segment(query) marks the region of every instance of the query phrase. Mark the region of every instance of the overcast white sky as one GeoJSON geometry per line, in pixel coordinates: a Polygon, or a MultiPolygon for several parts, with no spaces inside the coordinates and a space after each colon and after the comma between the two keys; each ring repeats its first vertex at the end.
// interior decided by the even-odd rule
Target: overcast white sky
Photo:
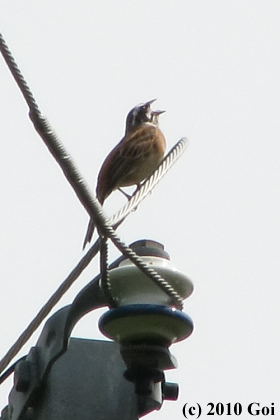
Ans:
{"type": "MultiPolygon", "coordinates": [[[[185,310],[194,320],[195,330],[189,339],[170,348],[179,361],[179,369],[167,373],[167,380],[180,382],[180,399],[176,402],[166,402],[161,411],[149,415],[149,419],[183,418],[181,412],[184,402],[198,402],[205,408],[208,402],[242,403],[244,412],[240,418],[250,419],[245,407],[253,401],[270,406],[274,401],[276,413],[280,413],[279,374],[280,216],[280,140],[280,55],[280,4],[278,0],[247,0],[97,1],[20,1],[0,0],[0,28],[32,90],[44,115],[48,118],[90,185],[94,188],[99,167],[107,154],[123,135],[126,114],[135,104],[158,97],[156,108],[167,110],[160,118],[169,148],[184,135],[191,140],[187,151],[151,194],[118,230],[126,244],[142,238],[150,238],[163,243],[176,266],[194,281],[195,291],[185,304],[185,310]]],[[[82,256],[81,246],[89,218],[54,160],[29,122],[26,105],[4,62],[0,59],[0,94],[1,264],[0,354],[1,358],[37,312],[82,256]]],[[[95,260],[54,310],[70,303],[81,288],[93,278],[99,268],[95,260]]],[[[101,337],[95,325],[100,315],[99,311],[84,318],[75,329],[74,335],[82,337],[101,337]]],[[[106,203],[107,214],[113,214],[125,200],[117,194],[106,203]]],[[[11,381],[0,387],[0,409],[6,405],[11,381]]],[[[19,354],[26,354],[36,341],[39,331],[19,354]]],[[[113,261],[118,254],[113,247],[109,258],[113,261]]]]}

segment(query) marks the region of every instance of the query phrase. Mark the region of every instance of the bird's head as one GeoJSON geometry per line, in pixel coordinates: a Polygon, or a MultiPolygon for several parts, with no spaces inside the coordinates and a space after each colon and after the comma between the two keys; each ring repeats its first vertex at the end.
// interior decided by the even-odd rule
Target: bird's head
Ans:
{"type": "MultiPolygon", "coordinates": [[[[153,99],[145,103],[142,103],[136,106],[128,113],[126,121],[126,132],[137,129],[139,127],[143,124],[148,123],[155,123],[153,120],[153,115],[154,111],[151,110],[151,104],[157,99],[153,99]]],[[[160,111],[155,111],[160,113],[162,112],[160,111]]]]}

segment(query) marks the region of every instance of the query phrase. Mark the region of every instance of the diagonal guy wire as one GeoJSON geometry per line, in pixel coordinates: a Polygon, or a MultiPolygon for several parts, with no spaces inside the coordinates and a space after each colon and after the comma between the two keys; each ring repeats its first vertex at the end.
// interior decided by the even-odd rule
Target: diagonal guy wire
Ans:
{"type": "Polygon", "coordinates": [[[40,115],[34,114],[30,115],[36,129],[59,164],[68,180],[69,181],[81,202],[96,223],[102,236],[110,238],[116,247],[126,256],[142,271],[156,283],[172,300],[176,307],[182,309],[182,298],[169,283],[165,280],[153,269],[147,266],[139,256],[131,249],[121,241],[108,221],[99,202],[92,194],[77,168],[73,160],[47,122],[45,118],[40,115]]]}
{"type": "Polygon", "coordinates": [[[21,91],[27,103],[29,108],[35,110],[39,113],[39,109],[34,97],[21,72],[18,67],[5,41],[1,33],[0,34],[0,50],[4,59],[21,91]]]}
{"type": "MultiPolygon", "coordinates": [[[[133,262],[142,271],[170,296],[176,307],[182,309],[182,297],[154,270],[146,265],[141,258],[137,255],[119,239],[114,230],[107,220],[99,203],[92,194],[73,161],[46,120],[41,113],[33,95],[1,34],[0,35],[0,50],[12,74],[28,105],[30,111],[29,114],[35,128],[62,169],[67,179],[81,202],[98,227],[102,235],[110,238],[117,248],[133,262]]],[[[15,343],[4,358],[0,361],[0,371],[1,373],[30,337],[60,298],[77,278],[93,257],[98,251],[98,240],[82,259],[55,293],[51,297],[15,343]]],[[[153,186],[148,186],[143,197],[144,198],[153,186]]],[[[136,205],[136,194],[135,193],[135,200],[131,204],[136,205]]],[[[126,217],[122,215],[121,222],[126,217]]],[[[160,177],[158,177],[155,183],[159,181],[160,177]]],[[[127,209],[127,214],[132,210],[127,209]]],[[[141,200],[139,195],[138,204],[141,200]]],[[[144,183],[143,187],[148,184],[144,183]]]]}
{"type": "Polygon", "coordinates": [[[150,269],[144,263],[139,265],[139,257],[136,258],[136,254],[125,245],[117,236],[109,224],[97,199],[92,194],[74,162],[61,142],[47,121],[42,115],[36,102],[28,86],[19,69],[2,36],[0,36],[0,48],[5,60],[9,67],[17,83],[27,102],[30,109],[30,118],[33,123],[36,130],[63,171],[67,179],[73,188],[77,196],[98,227],[102,235],[109,237],[121,252],[129,257],[147,275],[159,285],[170,296],[177,301],[177,305],[181,305],[181,297],[172,289],[172,293],[170,293],[170,287],[165,287],[169,284],[154,271],[150,269]],[[145,271],[145,266],[148,269],[145,271]]]}

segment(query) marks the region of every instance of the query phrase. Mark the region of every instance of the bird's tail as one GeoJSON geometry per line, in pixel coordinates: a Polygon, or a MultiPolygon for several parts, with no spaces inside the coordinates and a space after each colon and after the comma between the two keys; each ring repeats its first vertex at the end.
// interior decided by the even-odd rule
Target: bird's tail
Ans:
{"type": "Polygon", "coordinates": [[[83,251],[87,243],[91,241],[94,231],[95,227],[94,223],[92,219],[90,219],[87,230],[83,244],[83,251]]]}

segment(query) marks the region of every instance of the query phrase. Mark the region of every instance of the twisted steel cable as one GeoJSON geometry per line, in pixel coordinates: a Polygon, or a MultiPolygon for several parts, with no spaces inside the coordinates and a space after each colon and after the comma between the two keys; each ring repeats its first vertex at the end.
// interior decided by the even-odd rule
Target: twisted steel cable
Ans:
{"type": "Polygon", "coordinates": [[[0,34],[0,50],[4,59],[12,74],[27,103],[30,109],[37,110],[35,111],[40,112],[38,106],[32,93],[16,63],[14,58],[11,53],[1,33],[0,34]]]}
{"type": "MultiPolygon", "coordinates": [[[[172,287],[153,269],[145,264],[139,256],[122,242],[111,226],[104,213],[102,208],[91,192],[72,159],[47,121],[42,115],[33,95],[1,34],[0,35],[0,50],[13,76],[29,107],[29,115],[38,133],[60,166],[79,199],[89,214],[94,220],[101,234],[111,239],[117,248],[125,255],[142,271],[149,277],[171,297],[176,307],[182,308],[182,299],[172,287]]],[[[99,240],[94,244],[44,306],[0,362],[0,373],[4,370],[10,362],[35,331],[51,310],[82,272],[99,250],[99,240]]],[[[124,208],[121,212],[114,216],[114,224],[119,223],[130,213],[151,190],[171,166],[174,163],[169,153],[163,162],[153,175],[145,182],[141,188],[124,208]]],[[[186,144],[183,138],[172,150],[180,150],[186,144]]],[[[179,155],[173,157],[177,159],[179,155]]]]}
{"type": "MultiPolygon", "coordinates": [[[[90,215],[95,221],[101,236],[110,238],[117,248],[125,255],[142,271],[149,277],[169,296],[170,296],[176,307],[182,308],[182,299],[172,286],[165,280],[153,269],[145,264],[141,258],[133,251],[123,243],[117,235],[107,219],[98,201],[92,194],[77,168],[74,162],[44,117],[33,114],[32,119],[38,132],[59,164],[68,180],[72,186],[78,197],[90,215]]],[[[163,175],[178,153],[171,154],[166,157],[168,157],[148,179],[139,190],[138,204],[143,199],[163,175]],[[140,193],[143,188],[143,194],[140,193]]],[[[175,145],[175,151],[181,150],[181,146],[186,145],[186,141],[182,138],[177,149],[175,145]]],[[[137,197],[136,193],[134,200],[131,204],[131,210],[134,208],[137,197]]]]}
{"type": "Polygon", "coordinates": [[[116,307],[116,306],[111,290],[111,285],[108,266],[108,245],[107,238],[103,237],[100,237],[100,276],[101,280],[100,283],[102,290],[104,294],[105,295],[110,307],[116,307]]]}

